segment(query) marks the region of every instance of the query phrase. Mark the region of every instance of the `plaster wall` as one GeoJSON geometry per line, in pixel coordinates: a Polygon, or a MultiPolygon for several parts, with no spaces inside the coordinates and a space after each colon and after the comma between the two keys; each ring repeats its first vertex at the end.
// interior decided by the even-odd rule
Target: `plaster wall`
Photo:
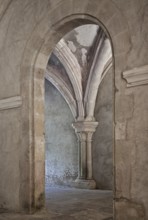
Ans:
{"type": "Polygon", "coordinates": [[[45,80],[45,133],[46,155],[46,184],[50,186],[70,185],[72,181],[76,179],[78,175],[78,148],[77,139],[74,130],[71,125],[74,121],[72,114],[69,107],[62,96],[58,91],[49,81],[45,80]]]}
{"type": "Polygon", "coordinates": [[[148,4],[147,0],[139,1],[118,1],[113,1],[122,11],[128,24],[129,32],[131,36],[130,49],[125,55],[120,55],[118,60],[115,59],[118,64],[115,64],[116,73],[115,78],[116,91],[115,100],[115,117],[116,127],[115,134],[116,138],[115,155],[115,169],[116,199],[116,219],[122,219],[139,220],[148,219],[148,193],[147,189],[148,175],[148,160],[147,155],[148,151],[147,147],[148,141],[147,135],[148,123],[148,111],[147,92],[148,87],[147,85],[127,88],[125,82],[121,80],[121,70],[133,69],[148,64],[148,55],[147,51],[148,47],[148,31],[145,29],[148,24],[148,4]]]}
{"type": "Polygon", "coordinates": [[[99,123],[95,133],[94,132],[93,141],[93,176],[97,184],[97,188],[101,189],[105,189],[108,190],[113,188],[113,71],[114,70],[110,69],[102,81],[99,88],[96,102],[95,111],[95,118],[98,123],[99,123]]]}
{"type": "MultiPolygon", "coordinates": [[[[80,26],[76,28],[66,35],[64,37],[65,40],[72,53],[75,55],[80,65],[80,66],[84,68],[88,64],[90,53],[90,49],[92,46],[95,40],[99,27],[98,25],[94,25],[90,24],[91,25],[86,25],[80,26]]],[[[87,70],[86,68],[85,71],[87,70]]]]}
{"type": "Polygon", "coordinates": [[[20,172],[19,165],[20,167],[20,162],[18,158],[20,157],[20,148],[21,142],[20,137],[21,133],[20,126],[20,109],[10,109],[12,110],[8,110],[0,111],[0,122],[1,120],[0,126],[1,130],[0,147],[1,148],[0,155],[0,171],[1,175],[0,180],[0,212],[6,212],[16,210],[18,211],[20,207],[19,205],[19,201],[20,179],[20,172]],[[9,129],[9,131],[6,130],[9,129]]]}
{"type": "MultiPolygon", "coordinates": [[[[18,211],[29,211],[32,206],[32,198],[34,197],[38,207],[43,204],[44,186],[43,178],[44,174],[44,168],[41,156],[45,153],[41,146],[43,146],[43,130],[35,127],[36,131],[40,136],[38,144],[36,148],[35,162],[36,166],[35,175],[36,179],[35,184],[35,197],[33,194],[33,187],[32,180],[33,176],[31,172],[32,160],[31,150],[33,146],[33,129],[32,125],[33,107],[32,103],[33,95],[33,72],[35,77],[34,82],[38,83],[35,94],[35,105],[41,105],[42,99],[36,97],[42,96],[42,88],[41,84],[44,71],[51,51],[64,33],[53,28],[54,24],[62,20],[64,16],[68,18],[72,14],[89,14],[91,18],[96,17],[106,28],[111,36],[113,48],[115,64],[115,146],[114,150],[115,188],[115,219],[120,220],[139,220],[148,219],[148,193],[147,189],[148,177],[148,140],[147,136],[148,126],[148,106],[147,97],[148,85],[130,88],[126,88],[126,83],[122,78],[122,72],[135,67],[146,65],[148,60],[148,13],[148,4],[147,0],[94,0],[90,1],[66,0],[43,0],[25,0],[20,2],[19,0],[12,0],[9,5],[4,8],[0,11],[0,98],[2,99],[18,95],[22,97],[23,102],[19,109],[14,109],[15,119],[13,114],[6,110],[0,119],[0,138],[4,144],[3,133],[7,139],[11,131],[12,137],[16,137],[16,142],[8,138],[7,147],[9,150],[13,148],[21,150],[17,158],[14,153],[7,155],[8,162],[6,172],[3,171],[6,164],[6,155],[1,156],[1,160],[0,179],[7,188],[0,187],[0,194],[3,194],[3,199],[0,199],[0,206],[4,205],[4,209],[18,211]],[[19,191],[14,195],[14,191],[8,184],[8,179],[10,183],[14,181],[15,185],[19,185],[19,191]],[[10,176],[10,170],[15,168],[15,164],[18,171],[18,177],[10,176]],[[9,130],[9,122],[14,119],[13,127],[18,126],[18,128],[9,130]],[[8,193],[13,200],[7,199],[8,193]],[[45,42],[48,35],[50,40],[45,42]]],[[[38,107],[38,113],[42,114],[42,110],[38,107]]],[[[37,120],[37,113],[34,118],[37,120]]]]}
{"type": "Polygon", "coordinates": [[[76,58],[81,68],[82,82],[83,93],[85,93],[86,86],[90,70],[90,66],[92,65],[94,54],[95,47],[97,47],[96,43],[96,39],[98,34],[99,29],[100,30],[98,25],[92,24],[86,24],[88,25],[79,26],[64,36],[64,39],[67,44],[69,48],[76,58]]]}

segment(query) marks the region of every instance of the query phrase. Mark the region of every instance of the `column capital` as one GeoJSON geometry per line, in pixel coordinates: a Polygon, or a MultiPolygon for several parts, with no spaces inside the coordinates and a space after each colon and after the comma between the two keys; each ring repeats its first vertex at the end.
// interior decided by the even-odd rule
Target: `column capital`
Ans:
{"type": "Polygon", "coordinates": [[[78,132],[76,133],[79,141],[82,142],[86,141],[87,140],[87,136],[86,132],[85,132],[81,131],[83,132],[78,132]]]}
{"type": "Polygon", "coordinates": [[[77,121],[73,123],[72,126],[75,130],[76,133],[83,132],[90,132],[94,133],[95,132],[98,125],[98,122],[94,121],[77,121]]]}

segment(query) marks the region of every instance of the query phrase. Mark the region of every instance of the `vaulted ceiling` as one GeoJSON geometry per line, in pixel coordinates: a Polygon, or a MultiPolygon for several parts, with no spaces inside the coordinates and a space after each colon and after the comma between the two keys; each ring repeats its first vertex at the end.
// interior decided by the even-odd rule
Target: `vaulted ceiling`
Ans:
{"type": "Polygon", "coordinates": [[[59,91],[62,95],[68,104],[71,110],[76,121],[95,121],[94,115],[94,111],[96,100],[97,95],[100,83],[105,75],[112,66],[112,52],[110,42],[102,29],[98,25],[84,25],[74,29],[60,40],[53,51],[49,60],[46,70],[45,78],[51,82],[59,91]]]}

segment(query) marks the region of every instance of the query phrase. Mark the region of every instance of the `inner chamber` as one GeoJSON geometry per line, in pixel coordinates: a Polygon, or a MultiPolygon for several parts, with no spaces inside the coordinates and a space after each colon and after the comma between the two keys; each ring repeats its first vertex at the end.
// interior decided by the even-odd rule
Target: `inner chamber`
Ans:
{"type": "Polygon", "coordinates": [[[114,137],[113,126],[113,105],[114,101],[113,86],[113,64],[112,51],[110,41],[102,28],[94,24],[88,24],[77,27],[67,34],[58,42],[49,59],[45,75],[45,139],[46,149],[45,174],[46,204],[47,210],[60,218],[66,216],[82,219],[98,219],[112,219],[113,213],[113,197],[112,193],[113,187],[113,141],[114,137]]]}

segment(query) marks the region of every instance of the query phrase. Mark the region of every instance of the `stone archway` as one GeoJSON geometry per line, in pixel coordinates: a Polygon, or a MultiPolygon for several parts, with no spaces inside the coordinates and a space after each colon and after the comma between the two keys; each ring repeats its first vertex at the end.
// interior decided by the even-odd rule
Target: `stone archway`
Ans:
{"type": "MultiPolygon", "coordinates": [[[[92,137],[96,130],[99,121],[96,120],[94,116],[94,111],[96,104],[96,100],[99,87],[103,76],[112,65],[112,55],[110,43],[103,30],[97,25],[88,24],[77,27],[79,28],[74,29],[60,40],[53,51],[48,63],[45,78],[51,82],[60,92],[66,101],[70,108],[73,114],[74,119],[72,125],[75,131],[78,141],[79,163],[78,161],[79,166],[77,180],[71,184],[76,187],[83,188],[89,188],[94,189],[97,185],[93,177],[92,137]],[[82,40],[87,41],[90,33],[84,34],[83,31],[87,29],[91,30],[91,28],[95,28],[96,33],[94,33],[93,40],[91,34],[91,42],[89,42],[89,48],[91,43],[91,54],[90,54],[84,55],[88,58],[83,59],[83,65],[79,60],[81,56],[79,58],[71,49],[68,45],[70,39],[66,40],[67,37],[72,35],[75,36],[73,31],[78,31],[78,33],[83,33],[83,37],[81,36],[80,44],[82,48],[82,40]],[[56,62],[61,62],[64,68],[64,73],[67,77],[65,81],[65,77],[59,71],[56,66],[55,59],[60,60],[56,62]],[[90,61],[90,56],[91,55],[91,59],[90,61]]],[[[87,54],[90,49],[87,49],[87,54]]],[[[77,45],[74,46],[78,47],[77,45]]]]}
{"type": "MultiPolygon", "coordinates": [[[[115,84],[117,88],[121,84],[121,91],[124,84],[120,76],[124,68],[126,53],[128,52],[130,45],[130,40],[128,32],[128,27],[123,18],[120,12],[111,1],[107,0],[93,1],[85,1],[71,0],[73,1],[65,0],[58,3],[52,3],[52,8],[53,10],[48,13],[36,28],[29,39],[24,56],[21,69],[22,73],[22,95],[23,101],[22,114],[24,122],[28,127],[28,132],[23,135],[22,146],[28,146],[29,156],[30,160],[27,165],[27,169],[21,168],[24,175],[22,178],[23,184],[21,184],[20,195],[22,207],[27,206],[30,211],[34,209],[42,207],[44,204],[44,165],[45,161],[44,154],[44,125],[43,102],[43,87],[45,70],[49,56],[56,43],[61,39],[64,34],[80,24],[89,23],[100,24],[109,37],[113,48],[115,79],[115,84]]],[[[118,190],[118,177],[116,174],[118,170],[118,167],[116,163],[116,149],[114,149],[114,174],[116,190],[118,190]]],[[[118,104],[116,101],[115,108],[115,122],[116,120],[116,113],[118,110],[118,104]]],[[[118,197],[117,192],[115,192],[115,197],[118,197]]]]}

